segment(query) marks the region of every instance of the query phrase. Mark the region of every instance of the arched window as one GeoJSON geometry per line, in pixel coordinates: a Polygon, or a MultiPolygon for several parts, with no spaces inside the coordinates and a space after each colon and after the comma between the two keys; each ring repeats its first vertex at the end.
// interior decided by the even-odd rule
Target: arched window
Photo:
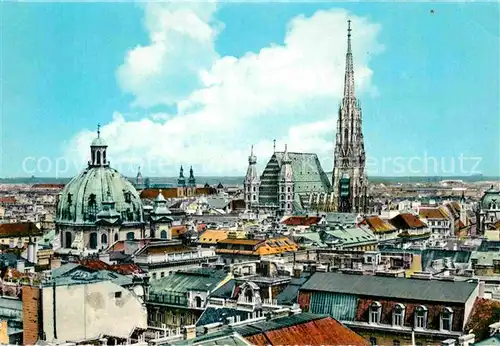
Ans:
{"type": "Polygon", "coordinates": [[[197,296],[195,298],[195,305],[197,308],[201,308],[202,306],[202,301],[201,297],[197,296]]]}
{"type": "Polygon", "coordinates": [[[101,236],[101,245],[106,246],[107,246],[108,242],[108,237],[104,232],[101,236]]]}
{"type": "Polygon", "coordinates": [[[453,310],[446,306],[441,314],[440,329],[444,331],[451,331],[452,329],[453,310]]]}
{"type": "Polygon", "coordinates": [[[424,306],[418,306],[415,310],[415,315],[414,313],[415,319],[414,317],[415,328],[426,328],[427,316],[427,308],[424,306]]]}
{"type": "Polygon", "coordinates": [[[370,305],[369,318],[369,323],[380,323],[381,311],[381,305],[380,303],[375,301],[370,305]]]}
{"type": "Polygon", "coordinates": [[[126,239],[129,240],[134,240],[135,237],[134,232],[128,232],[126,235],[126,239]]]}
{"type": "Polygon", "coordinates": [[[115,243],[117,240],[118,242],[119,237],[118,233],[115,233],[114,238],[115,243]]]}
{"type": "Polygon", "coordinates": [[[99,165],[101,164],[101,152],[99,151],[97,151],[97,157],[96,164],[99,165]]]}
{"type": "Polygon", "coordinates": [[[90,249],[97,249],[97,233],[95,232],[91,232],[90,234],[89,245],[90,249]]]}
{"type": "Polygon", "coordinates": [[[393,315],[393,325],[396,326],[403,326],[404,322],[404,317],[405,309],[404,305],[398,303],[394,306],[393,315]]]}
{"type": "Polygon", "coordinates": [[[162,230],[160,234],[160,238],[163,239],[167,239],[167,232],[164,230],[162,230]]]}
{"type": "Polygon", "coordinates": [[[70,231],[66,231],[65,234],[65,248],[71,248],[72,244],[72,233],[70,231]]]}

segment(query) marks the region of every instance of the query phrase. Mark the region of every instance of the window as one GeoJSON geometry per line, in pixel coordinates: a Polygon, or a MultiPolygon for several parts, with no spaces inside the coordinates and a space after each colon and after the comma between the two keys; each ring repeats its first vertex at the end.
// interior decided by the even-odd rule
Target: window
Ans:
{"type": "Polygon", "coordinates": [[[415,328],[426,328],[427,314],[427,308],[423,306],[420,306],[416,308],[415,313],[415,328]]]}
{"type": "Polygon", "coordinates": [[[161,239],[167,239],[167,232],[164,230],[162,230],[160,234],[161,239]]]}
{"type": "Polygon", "coordinates": [[[118,241],[119,237],[117,232],[116,234],[115,232],[114,239],[115,242],[118,241]]]}
{"type": "Polygon", "coordinates": [[[114,297],[115,295],[115,299],[120,299],[122,296],[122,292],[120,291],[116,292],[115,291],[114,297]]]}
{"type": "Polygon", "coordinates": [[[157,273],[153,273],[152,276],[153,279],[156,279],[157,277],[157,273]]]}
{"type": "Polygon", "coordinates": [[[101,236],[101,243],[104,247],[105,244],[106,246],[108,242],[108,238],[107,235],[103,233],[101,236]]]}
{"type": "Polygon", "coordinates": [[[369,323],[380,323],[381,308],[381,304],[378,302],[373,302],[370,307],[369,318],[369,323]]]}
{"type": "Polygon", "coordinates": [[[93,233],[90,233],[89,245],[90,249],[97,249],[97,233],[95,232],[91,232],[93,233]]]}
{"type": "Polygon", "coordinates": [[[441,314],[440,329],[446,331],[451,331],[452,327],[452,323],[453,311],[451,308],[446,307],[441,314]]]}
{"type": "Polygon", "coordinates": [[[197,308],[201,308],[202,306],[202,301],[201,297],[197,296],[196,298],[195,296],[195,305],[197,308]]]}
{"type": "Polygon", "coordinates": [[[253,197],[253,201],[256,201],[256,195],[251,196],[253,197]]]}
{"type": "Polygon", "coordinates": [[[403,326],[405,308],[404,305],[400,304],[396,304],[393,311],[393,325],[396,326],[403,326]]]}
{"type": "Polygon", "coordinates": [[[377,339],[374,337],[370,337],[370,343],[372,346],[376,346],[377,344],[377,339]]]}
{"type": "Polygon", "coordinates": [[[135,234],[134,236],[134,232],[128,232],[126,235],[126,239],[129,240],[134,240],[135,234]]]}

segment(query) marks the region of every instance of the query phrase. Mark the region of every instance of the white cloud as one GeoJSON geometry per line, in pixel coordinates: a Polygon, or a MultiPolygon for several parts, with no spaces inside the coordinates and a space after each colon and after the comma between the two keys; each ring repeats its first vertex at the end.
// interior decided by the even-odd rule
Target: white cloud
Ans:
{"type": "MultiPolygon", "coordinates": [[[[382,47],[377,41],[379,26],[363,18],[354,16],[343,10],[318,11],[311,17],[298,16],[289,22],[284,43],[263,48],[258,53],[250,52],[239,58],[229,56],[219,57],[214,49],[214,41],[221,26],[213,17],[215,8],[212,4],[190,3],[186,8],[176,3],[168,6],[153,5],[145,8],[145,20],[152,42],[147,46],[139,46],[128,52],[124,64],[118,68],[119,85],[136,96],[135,105],[148,106],[175,103],[179,111],[172,115],[159,114],[147,116],[140,120],[129,120],[117,113],[112,122],[103,127],[102,133],[109,145],[109,156],[115,164],[142,161],[143,172],[147,175],[162,176],[176,174],[180,164],[193,165],[197,175],[244,174],[250,145],[254,144],[262,166],[272,152],[272,140],[276,137],[279,150],[287,142],[289,150],[316,152],[320,158],[330,158],[333,153],[333,144],[337,106],[343,90],[346,42],[346,22],[349,16],[353,23],[353,50],[355,61],[355,76],[358,93],[364,91],[372,93],[376,90],[371,84],[372,71],[368,66],[370,57],[380,52],[382,47]]],[[[82,143],[89,143],[93,136],[91,132],[82,132],[75,137],[73,147],[80,157],[87,157],[89,148],[82,143]]],[[[132,174],[138,163],[131,168],[120,166],[124,174],[132,174]]],[[[331,160],[323,163],[325,171],[331,169],[331,160]]]]}

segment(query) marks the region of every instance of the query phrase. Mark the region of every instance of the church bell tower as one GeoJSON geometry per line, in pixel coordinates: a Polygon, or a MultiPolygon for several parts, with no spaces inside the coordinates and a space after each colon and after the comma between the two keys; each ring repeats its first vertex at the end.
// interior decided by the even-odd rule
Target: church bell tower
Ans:
{"type": "Polygon", "coordinates": [[[361,213],[366,212],[367,204],[367,190],[365,170],[365,156],[364,143],[362,129],[362,115],[360,103],[356,98],[354,78],[353,59],[351,44],[351,22],[349,19],[348,24],[346,64],[343,98],[339,107],[338,113],[337,128],[334,157],[334,166],[332,180],[333,191],[335,199],[337,212],[353,212],[361,213]]]}

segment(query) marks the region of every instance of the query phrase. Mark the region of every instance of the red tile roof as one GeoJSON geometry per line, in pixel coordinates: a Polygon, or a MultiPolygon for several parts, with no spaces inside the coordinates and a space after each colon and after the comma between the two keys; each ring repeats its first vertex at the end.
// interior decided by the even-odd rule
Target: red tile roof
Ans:
{"type": "Polygon", "coordinates": [[[15,204],[17,201],[15,197],[8,196],[6,197],[0,197],[0,204],[15,204]]]}
{"type": "Polygon", "coordinates": [[[130,263],[130,264],[125,263],[123,264],[119,264],[113,265],[111,266],[111,270],[123,275],[141,274],[145,273],[144,272],[138,265],[130,263]]]}
{"type": "Polygon", "coordinates": [[[315,224],[317,224],[321,219],[320,217],[312,216],[313,217],[303,216],[291,216],[284,220],[282,223],[289,226],[309,226],[315,224]]]}
{"type": "Polygon", "coordinates": [[[419,210],[419,213],[420,217],[427,219],[447,219],[447,217],[440,208],[423,208],[419,210]]]}
{"type": "Polygon", "coordinates": [[[100,260],[96,259],[84,259],[80,261],[80,264],[88,268],[95,270],[110,270],[111,266],[108,264],[100,260]]]}
{"type": "Polygon", "coordinates": [[[268,331],[245,337],[247,341],[255,345],[331,345],[369,345],[369,342],[361,336],[346,327],[331,317],[325,317],[303,323],[299,323],[292,326],[268,331]]]}
{"type": "Polygon", "coordinates": [[[137,265],[125,263],[126,264],[119,264],[111,265],[107,263],[97,259],[84,259],[79,262],[81,265],[94,270],[106,270],[116,272],[123,275],[141,274],[145,272],[137,265]]]}
{"type": "Polygon", "coordinates": [[[39,184],[34,184],[30,187],[35,188],[40,188],[45,189],[49,188],[54,189],[63,189],[65,185],[66,184],[55,184],[45,183],[41,183],[39,184]]]}
{"type": "Polygon", "coordinates": [[[397,228],[402,230],[413,229],[423,228],[427,226],[419,219],[419,218],[414,215],[410,213],[402,213],[395,216],[395,217],[390,220],[390,223],[397,228]]]}
{"type": "Polygon", "coordinates": [[[0,224],[0,238],[10,238],[34,236],[41,236],[42,232],[34,223],[30,222],[24,222],[20,223],[8,223],[0,224]]]}
{"type": "Polygon", "coordinates": [[[396,231],[396,229],[393,225],[377,216],[371,216],[364,219],[361,223],[366,225],[375,233],[386,233],[396,231]]]}

